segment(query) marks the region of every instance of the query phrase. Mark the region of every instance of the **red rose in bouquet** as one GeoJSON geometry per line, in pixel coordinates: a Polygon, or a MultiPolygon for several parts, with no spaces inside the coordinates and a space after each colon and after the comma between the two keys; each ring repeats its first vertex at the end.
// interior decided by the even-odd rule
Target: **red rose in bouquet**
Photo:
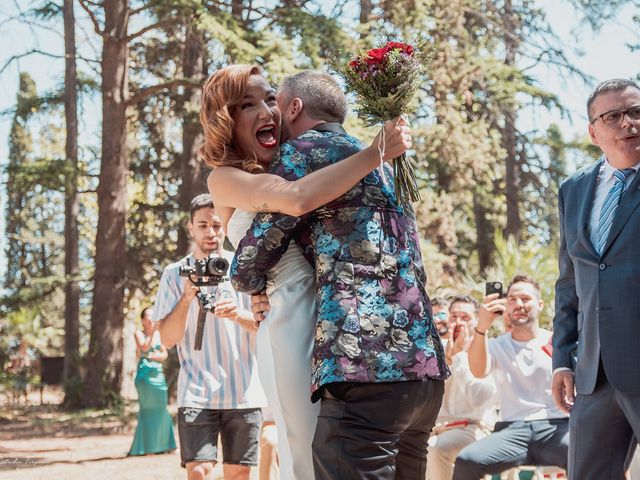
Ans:
{"type": "MultiPolygon", "coordinates": [[[[334,60],[330,63],[334,70],[343,77],[347,91],[355,92],[358,99],[357,111],[372,124],[377,124],[397,117],[406,112],[413,97],[422,83],[422,75],[426,72],[430,59],[428,55],[409,44],[402,42],[388,42],[382,47],[372,49],[345,62],[334,60]]],[[[416,201],[420,198],[414,171],[414,162],[404,155],[394,160],[394,177],[397,196],[401,202],[416,201]]]]}
{"type": "Polygon", "coordinates": [[[369,50],[365,59],[367,64],[371,65],[376,64],[381,64],[385,61],[387,53],[389,52],[385,46],[384,48],[380,48],[369,50]]]}
{"type": "Polygon", "coordinates": [[[410,56],[414,54],[414,48],[410,45],[406,43],[400,42],[388,42],[385,46],[384,48],[389,52],[396,49],[400,50],[410,56]]]}
{"type": "MultiPolygon", "coordinates": [[[[365,60],[368,65],[380,65],[384,63],[388,60],[388,54],[395,50],[397,50],[410,56],[413,55],[414,50],[411,45],[401,42],[389,42],[383,47],[369,50],[365,56],[365,60]]],[[[358,60],[355,60],[349,63],[352,66],[359,64],[358,60]]]]}

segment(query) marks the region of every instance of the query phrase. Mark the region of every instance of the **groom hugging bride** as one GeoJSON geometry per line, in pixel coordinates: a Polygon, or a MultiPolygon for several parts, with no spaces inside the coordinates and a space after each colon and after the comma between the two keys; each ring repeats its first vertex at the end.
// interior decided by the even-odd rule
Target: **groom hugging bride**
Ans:
{"type": "MultiPolygon", "coordinates": [[[[341,128],[347,112],[347,98],[330,75],[310,70],[285,78],[276,95],[257,67],[234,64],[215,73],[204,86],[201,118],[206,138],[200,156],[213,168],[208,185],[226,232],[238,250],[230,271],[236,289],[254,294],[254,310],[260,316],[268,309],[258,330],[258,359],[261,379],[278,427],[282,479],[424,478],[427,442],[441,403],[447,370],[440,340],[433,323],[414,215],[411,206],[397,201],[390,166],[381,164],[378,136],[368,148],[341,128]]],[[[402,154],[412,145],[407,125],[401,120],[384,124],[385,162],[402,154]]]]}

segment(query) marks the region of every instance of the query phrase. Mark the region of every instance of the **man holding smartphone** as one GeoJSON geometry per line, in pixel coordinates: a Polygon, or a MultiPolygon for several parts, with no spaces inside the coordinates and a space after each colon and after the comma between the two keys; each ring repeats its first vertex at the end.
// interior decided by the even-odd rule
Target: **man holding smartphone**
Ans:
{"type": "Polygon", "coordinates": [[[552,373],[551,357],[543,351],[552,333],[539,327],[539,317],[544,305],[538,283],[526,275],[517,275],[508,285],[506,298],[500,298],[499,293],[492,293],[484,299],[468,354],[470,370],[477,378],[483,378],[492,372],[496,384],[502,421],[495,424],[494,433],[462,450],[456,460],[453,479],[458,480],[480,479],[487,474],[495,474],[520,465],[553,465],[566,469],[569,440],[567,415],[556,406],[551,395],[550,384],[552,373]],[[511,331],[496,338],[488,339],[487,332],[493,322],[505,312],[511,325],[511,331]]]}
{"type": "Polygon", "coordinates": [[[432,480],[452,480],[453,466],[458,453],[466,446],[487,436],[497,420],[496,403],[495,399],[496,389],[492,376],[480,379],[473,376],[469,368],[467,352],[478,320],[479,303],[471,297],[459,295],[450,299],[449,315],[450,327],[443,340],[446,345],[446,361],[452,373],[451,377],[445,381],[445,392],[441,408],[436,423],[429,440],[427,463],[427,479],[432,480]]]}

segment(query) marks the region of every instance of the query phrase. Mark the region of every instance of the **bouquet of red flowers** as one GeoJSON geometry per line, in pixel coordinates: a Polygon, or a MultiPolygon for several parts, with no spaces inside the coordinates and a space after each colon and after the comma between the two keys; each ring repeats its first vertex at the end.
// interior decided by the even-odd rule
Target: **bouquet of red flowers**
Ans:
{"type": "MultiPolygon", "coordinates": [[[[331,66],[344,80],[347,91],[356,93],[358,104],[356,109],[371,125],[387,121],[404,114],[422,81],[422,75],[425,71],[431,59],[407,43],[399,42],[387,42],[383,47],[373,49],[346,62],[334,61],[331,66]]],[[[394,169],[396,193],[401,202],[418,201],[420,197],[414,174],[415,163],[404,154],[394,160],[394,169]]]]}

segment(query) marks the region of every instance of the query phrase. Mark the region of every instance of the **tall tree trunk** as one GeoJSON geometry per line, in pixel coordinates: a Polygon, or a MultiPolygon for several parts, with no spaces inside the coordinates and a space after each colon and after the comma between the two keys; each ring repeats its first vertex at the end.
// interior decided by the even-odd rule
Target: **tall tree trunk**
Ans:
{"type": "MultiPolygon", "coordinates": [[[[359,21],[361,25],[365,25],[371,20],[372,8],[372,0],[360,0],[360,8],[359,21]]],[[[362,31],[360,34],[360,38],[363,39],[369,35],[371,28],[366,31],[362,31]]]]}
{"type": "Polygon", "coordinates": [[[78,170],[78,129],[77,106],[77,79],[76,66],[75,23],[73,5],[73,0],[64,0],[63,8],[65,49],[65,105],[66,139],[65,151],[68,168],[65,186],[65,332],[64,358],[65,404],[77,404],[79,365],[79,307],[80,289],[78,280],[79,272],[79,263],[78,246],[79,240],[78,227],[79,199],[77,182],[78,170]]]}
{"type": "Polygon", "coordinates": [[[27,127],[28,120],[34,112],[28,106],[29,102],[37,95],[36,84],[28,73],[24,72],[20,74],[18,90],[16,97],[16,111],[12,124],[9,136],[9,152],[7,168],[7,176],[6,233],[7,242],[6,249],[7,268],[4,278],[4,287],[10,290],[19,291],[27,285],[27,244],[22,237],[24,221],[22,214],[28,199],[28,193],[21,188],[17,188],[14,178],[20,174],[20,169],[25,167],[30,161],[30,154],[33,148],[31,136],[27,127]]]}
{"type": "Polygon", "coordinates": [[[365,24],[365,23],[369,22],[371,16],[372,10],[372,0],[360,0],[360,11],[359,20],[361,24],[365,24]]]}
{"type": "Polygon", "coordinates": [[[487,218],[487,210],[480,193],[477,189],[473,194],[473,208],[476,230],[476,245],[479,261],[479,269],[480,273],[484,272],[491,264],[492,255],[494,250],[493,229],[487,218]]]}
{"type": "MultiPolygon", "coordinates": [[[[522,223],[520,213],[520,164],[517,149],[516,122],[517,114],[514,106],[509,105],[503,108],[504,124],[502,135],[502,144],[506,152],[506,164],[505,187],[507,214],[507,220],[504,232],[505,237],[513,236],[516,240],[520,242],[522,223]]],[[[513,10],[512,0],[506,0],[504,7],[504,19],[506,32],[505,37],[505,46],[506,50],[505,63],[508,67],[515,67],[517,53],[519,46],[519,41],[517,35],[517,15],[513,10]]]]}
{"type": "Polygon", "coordinates": [[[125,238],[128,158],[126,113],[128,96],[128,43],[127,34],[129,13],[126,0],[105,0],[104,5],[104,27],[102,62],[102,158],[98,190],[98,222],[96,238],[95,277],[91,318],[91,333],[87,364],[91,366],[85,378],[85,403],[90,406],[103,406],[120,393],[122,377],[125,273],[126,269],[126,242],[125,238]]]}
{"type": "Polygon", "coordinates": [[[508,108],[503,110],[505,121],[505,125],[502,132],[502,145],[506,152],[506,164],[505,187],[507,219],[504,233],[505,237],[513,236],[516,240],[520,241],[522,223],[520,215],[520,166],[517,149],[517,141],[515,128],[516,114],[512,109],[508,108]]]}
{"type": "MultiPolygon", "coordinates": [[[[282,0],[281,6],[285,10],[291,10],[300,7],[300,0],[282,0]]],[[[292,38],[294,35],[294,31],[293,26],[291,22],[286,22],[284,26],[284,33],[287,38],[292,38]]]]}
{"type": "MultiPolygon", "coordinates": [[[[185,87],[184,94],[177,102],[177,110],[182,112],[183,127],[182,134],[182,141],[183,149],[179,157],[180,167],[180,176],[182,181],[178,201],[181,212],[188,212],[191,199],[198,194],[207,192],[206,177],[207,169],[198,161],[197,153],[202,141],[202,132],[198,118],[198,107],[201,96],[201,89],[196,87],[185,87]]],[[[205,53],[205,39],[188,21],[182,60],[183,77],[196,79],[204,77],[205,53]]],[[[181,225],[178,234],[178,255],[186,255],[190,248],[190,240],[185,226],[181,225]]]]}
{"type": "MultiPolygon", "coordinates": [[[[231,5],[231,12],[233,17],[241,23],[242,23],[243,19],[242,17],[243,11],[243,0],[232,0],[231,5]]],[[[188,28],[192,26],[187,22],[188,28]]]]}

